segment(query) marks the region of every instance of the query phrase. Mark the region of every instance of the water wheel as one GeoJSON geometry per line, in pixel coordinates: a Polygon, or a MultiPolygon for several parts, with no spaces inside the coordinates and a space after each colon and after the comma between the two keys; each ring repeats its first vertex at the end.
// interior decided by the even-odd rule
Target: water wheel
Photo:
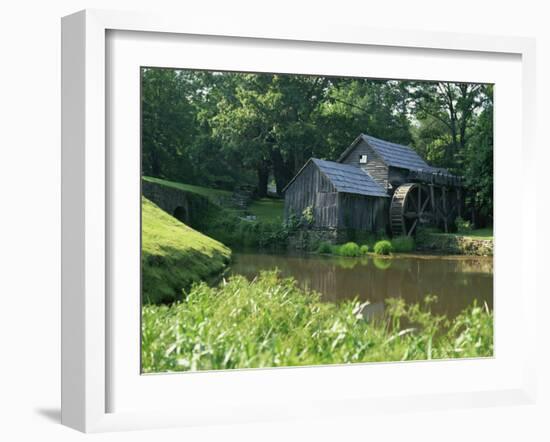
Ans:
{"type": "Polygon", "coordinates": [[[390,207],[390,219],[392,234],[395,236],[404,235],[411,236],[415,231],[419,224],[423,224],[429,222],[432,218],[429,189],[425,186],[415,183],[408,183],[400,186],[396,189],[393,195],[390,207]]]}

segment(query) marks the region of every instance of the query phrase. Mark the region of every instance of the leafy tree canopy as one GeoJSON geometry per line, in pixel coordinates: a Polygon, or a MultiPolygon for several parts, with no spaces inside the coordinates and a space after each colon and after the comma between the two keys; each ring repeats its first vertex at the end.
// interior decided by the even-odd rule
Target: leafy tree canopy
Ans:
{"type": "Polygon", "coordinates": [[[492,211],[493,95],[492,85],[457,83],[383,80],[278,74],[231,73],[148,68],[142,70],[142,168],[144,174],[187,183],[231,190],[243,184],[253,185],[261,197],[267,194],[268,186],[271,182],[279,195],[288,182],[310,157],[334,160],[361,133],[411,146],[430,163],[465,177],[469,207],[487,222],[491,222],[492,211]]]}

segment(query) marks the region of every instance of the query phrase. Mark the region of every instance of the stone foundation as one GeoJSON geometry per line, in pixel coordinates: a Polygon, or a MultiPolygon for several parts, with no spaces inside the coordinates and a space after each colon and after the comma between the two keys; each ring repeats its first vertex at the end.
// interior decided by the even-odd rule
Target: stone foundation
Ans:
{"type": "Polygon", "coordinates": [[[417,238],[416,246],[417,250],[431,252],[447,254],[486,256],[493,256],[493,239],[480,239],[473,237],[455,235],[437,234],[428,234],[421,238],[417,238]]]}
{"type": "Polygon", "coordinates": [[[288,248],[296,250],[311,250],[316,249],[321,242],[327,242],[334,244],[345,241],[347,237],[347,233],[345,230],[331,229],[302,229],[304,230],[299,230],[289,235],[288,240],[288,248]]]}

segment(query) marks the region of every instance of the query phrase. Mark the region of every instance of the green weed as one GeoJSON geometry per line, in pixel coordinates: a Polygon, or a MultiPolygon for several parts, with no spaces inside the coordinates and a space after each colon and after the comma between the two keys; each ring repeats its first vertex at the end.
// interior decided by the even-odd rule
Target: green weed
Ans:
{"type": "Polygon", "coordinates": [[[360,248],[356,243],[352,242],[349,242],[339,246],[335,249],[336,254],[340,256],[351,257],[356,257],[360,256],[361,252],[360,253],[360,248]]]}
{"type": "Polygon", "coordinates": [[[389,255],[393,252],[393,247],[391,242],[387,240],[382,240],[375,243],[374,248],[374,253],[378,255],[389,255]]]}
{"type": "Polygon", "coordinates": [[[369,246],[365,244],[360,246],[360,254],[363,255],[367,255],[369,251],[369,246]]]}

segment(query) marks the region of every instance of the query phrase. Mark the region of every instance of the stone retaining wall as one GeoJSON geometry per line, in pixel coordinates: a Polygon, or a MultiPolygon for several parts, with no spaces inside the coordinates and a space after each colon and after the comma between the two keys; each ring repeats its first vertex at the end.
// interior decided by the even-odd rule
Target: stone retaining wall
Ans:
{"type": "Polygon", "coordinates": [[[426,234],[421,238],[417,238],[416,247],[418,251],[426,251],[447,254],[487,256],[493,256],[493,239],[481,239],[473,237],[441,234],[426,234]]]}
{"type": "Polygon", "coordinates": [[[188,225],[194,228],[198,228],[203,220],[204,214],[215,206],[206,197],[163,185],[142,180],[142,195],[154,203],[163,210],[188,225]]]}

